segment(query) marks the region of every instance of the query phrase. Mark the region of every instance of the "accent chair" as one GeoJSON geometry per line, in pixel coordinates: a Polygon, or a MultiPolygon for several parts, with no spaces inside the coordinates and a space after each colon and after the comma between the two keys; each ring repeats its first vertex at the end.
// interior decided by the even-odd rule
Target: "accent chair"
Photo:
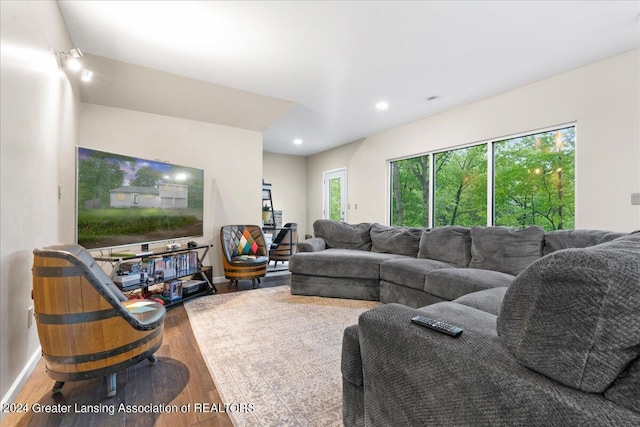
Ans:
{"type": "Polygon", "coordinates": [[[297,223],[287,223],[279,232],[270,247],[269,254],[269,262],[274,261],[274,267],[277,266],[278,261],[288,261],[290,256],[296,252],[296,247],[298,239],[297,228],[297,223]]]}
{"type": "Polygon", "coordinates": [[[116,372],[146,359],[154,366],[157,362],[155,354],[162,342],[164,322],[166,311],[164,306],[152,301],[128,300],[111,280],[86,249],[77,244],[60,244],[34,250],[33,279],[32,297],[34,301],[35,317],[47,373],[56,382],[52,390],[53,394],[60,393],[65,381],[77,381],[105,376],[107,380],[107,397],[116,395],[116,372]]]}
{"type": "Polygon", "coordinates": [[[229,288],[235,284],[237,287],[237,282],[244,279],[251,280],[255,289],[260,282],[260,278],[265,276],[267,272],[267,265],[269,261],[266,244],[262,230],[258,225],[226,225],[221,228],[220,236],[222,251],[222,258],[225,276],[230,281],[228,286],[229,288]]]}

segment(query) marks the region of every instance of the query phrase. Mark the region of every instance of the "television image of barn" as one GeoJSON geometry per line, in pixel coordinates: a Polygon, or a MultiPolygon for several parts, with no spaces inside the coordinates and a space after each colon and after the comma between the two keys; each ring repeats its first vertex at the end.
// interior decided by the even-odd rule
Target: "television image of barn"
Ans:
{"type": "Polygon", "coordinates": [[[110,190],[110,207],[115,208],[129,208],[133,207],[150,208],[188,208],[188,185],[167,183],[161,183],[156,187],[124,186],[110,190]]]}

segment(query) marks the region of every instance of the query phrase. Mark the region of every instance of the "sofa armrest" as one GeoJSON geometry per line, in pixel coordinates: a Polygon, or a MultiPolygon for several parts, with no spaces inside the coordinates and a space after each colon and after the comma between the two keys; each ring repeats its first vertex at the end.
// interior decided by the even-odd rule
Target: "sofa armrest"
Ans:
{"type": "Polygon", "coordinates": [[[363,313],[359,319],[358,330],[363,373],[365,418],[366,425],[627,425],[640,422],[640,414],[617,405],[598,394],[587,393],[567,387],[520,365],[506,350],[496,332],[496,316],[476,309],[451,302],[443,302],[420,309],[415,309],[397,304],[388,304],[363,313]],[[419,313],[461,327],[465,330],[458,339],[412,324],[410,319],[419,313]]]}
{"type": "Polygon", "coordinates": [[[362,367],[361,354],[360,350],[357,325],[353,325],[345,328],[343,335],[342,347],[341,370],[343,378],[344,378],[356,385],[363,386],[362,367]]]}
{"type": "Polygon", "coordinates": [[[314,237],[297,243],[297,252],[316,252],[321,251],[326,249],[326,243],[323,239],[314,237]]]}

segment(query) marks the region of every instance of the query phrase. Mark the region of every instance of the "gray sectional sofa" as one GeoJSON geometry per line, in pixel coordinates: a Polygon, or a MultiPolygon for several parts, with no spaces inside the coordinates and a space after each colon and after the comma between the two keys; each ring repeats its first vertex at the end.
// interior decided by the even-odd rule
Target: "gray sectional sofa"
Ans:
{"type": "Polygon", "coordinates": [[[343,416],[345,426],[465,426],[488,425],[521,426],[640,426],[640,231],[631,234],[591,230],[557,231],[546,233],[536,226],[520,230],[501,227],[443,227],[430,230],[387,227],[376,224],[352,225],[321,220],[314,224],[315,237],[299,244],[299,253],[290,259],[291,289],[294,294],[380,300],[389,303],[362,314],[357,325],[345,329],[342,348],[343,416]],[[410,323],[417,313],[464,328],[463,334],[455,339],[410,323]]]}
{"type": "MultiPolygon", "coordinates": [[[[364,313],[357,324],[345,329],[342,352],[343,397],[343,418],[345,426],[630,426],[640,426],[640,231],[608,242],[584,248],[555,250],[534,262],[518,275],[509,287],[498,287],[471,293],[451,301],[437,303],[417,309],[398,304],[387,304],[364,313]],[[456,339],[412,324],[410,319],[418,314],[462,327],[465,331],[456,339]]],[[[575,237],[586,237],[577,231],[575,237]]]]}
{"type": "Polygon", "coordinates": [[[315,237],[297,244],[297,253],[289,259],[292,294],[371,300],[379,300],[385,303],[399,303],[415,308],[438,302],[453,300],[468,293],[491,288],[509,286],[516,276],[534,261],[546,254],[565,247],[584,247],[615,239],[623,234],[593,230],[545,232],[540,226],[518,229],[503,227],[470,227],[450,226],[431,229],[393,227],[367,223],[355,225],[327,220],[318,220],[313,223],[315,237]]]}

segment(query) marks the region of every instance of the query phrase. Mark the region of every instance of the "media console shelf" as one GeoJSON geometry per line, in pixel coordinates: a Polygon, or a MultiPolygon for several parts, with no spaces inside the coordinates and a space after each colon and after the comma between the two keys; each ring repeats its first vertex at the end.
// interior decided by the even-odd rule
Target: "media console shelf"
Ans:
{"type": "MultiPolygon", "coordinates": [[[[97,262],[106,262],[111,264],[112,270],[110,276],[123,292],[130,292],[140,289],[144,292],[148,291],[150,287],[161,286],[181,278],[192,276],[192,279],[204,283],[193,292],[178,299],[173,300],[164,306],[169,307],[198,296],[215,293],[217,290],[208,277],[206,273],[211,270],[211,266],[203,266],[202,262],[213,245],[201,245],[193,247],[181,248],[171,250],[161,250],[137,253],[121,252],[113,252],[103,256],[93,256],[97,262]],[[123,271],[123,267],[129,268],[133,265],[138,265],[139,270],[135,273],[119,276],[123,278],[130,276],[132,280],[118,280],[118,273],[123,271]],[[205,251],[200,255],[201,250],[205,251]]],[[[183,287],[183,296],[185,291],[183,287]]]]}

